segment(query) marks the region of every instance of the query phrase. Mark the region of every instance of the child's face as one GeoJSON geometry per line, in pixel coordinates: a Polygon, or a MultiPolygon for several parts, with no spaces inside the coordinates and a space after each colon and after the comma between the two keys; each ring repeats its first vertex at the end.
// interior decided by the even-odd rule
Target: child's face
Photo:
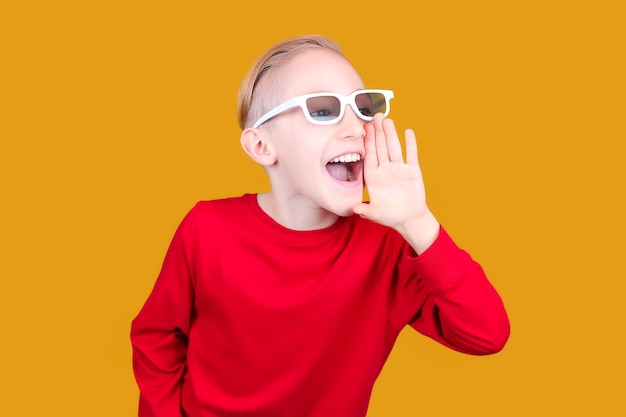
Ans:
{"type": "MultiPolygon", "coordinates": [[[[342,120],[335,124],[323,126],[311,124],[305,118],[302,109],[296,108],[281,114],[275,118],[269,132],[276,149],[277,160],[272,181],[273,193],[281,193],[281,197],[296,203],[297,208],[310,207],[315,210],[321,208],[329,212],[342,216],[350,215],[354,206],[362,201],[364,188],[363,173],[365,122],[356,116],[351,107],[347,106],[342,120]],[[343,163],[337,162],[340,157],[349,161],[357,160],[357,162],[343,163]]],[[[324,50],[315,50],[298,56],[283,69],[280,76],[284,84],[284,93],[280,102],[305,94],[320,92],[330,92],[346,95],[364,87],[359,75],[345,59],[332,51],[324,50]]]]}

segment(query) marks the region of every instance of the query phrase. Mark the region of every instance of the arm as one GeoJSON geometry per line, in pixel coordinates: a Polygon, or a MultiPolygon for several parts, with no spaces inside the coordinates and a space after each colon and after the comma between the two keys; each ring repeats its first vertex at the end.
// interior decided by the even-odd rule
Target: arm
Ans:
{"type": "Polygon", "coordinates": [[[186,367],[187,344],[193,301],[192,271],[190,265],[188,252],[185,246],[185,240],[190,229],[188,216],[181,224],[176,233],[168,250],[160,273],[153,289],[142,309],[132,323],[131,330],[131,339],[133,350],[133,368],[140,393],[138,417],[171,417],[182,416],[181,405],[181,386],[186,367]]]}
{"type": "Polygon", "coordinates": [[[406,164],[403,157],[402,151],[393,121],[378,114],[371,124],[366,125],[365,147],[366,153],[364,169],[365,180],[371,200],[370,204],[358,204],[353,211],[366,218],[394,229],[399,232],[412,249],[405,256],[406,262],[402,262],[400,275],[413,281],[411,285],[404,286],[405,293],[400,304],[408,309],[400,314],[405,323],[409,320],[414,328],[447,346],[467,353],[482,354],[497,352],[504,346],[509,335],[509,321],[499,296],[487,279],[481,267],[465,252],[458,248],[441,227],[427,206],[422,175],[419,165],[416,140],[412,130],[406,130],[406,164]],[[421,300],[417,306],[409,300],[421,300]]]}
{"type": "Polygon", "coordinates": [[[459,248],[442,227],[437,239],[424,253],[416,257],[409,248],[401,265],[399,275],[409,279],[402,286],[404,292],[399,301],[402,311],[399,318],[399,326],[409,322],[414,329],[444,345],[460,352],[476,355],[492,354],[500,351],[506,345],[510,332],[509,320],[500,296],[488,280],[481,266],[471,258],[469,254],[459,248]]]}

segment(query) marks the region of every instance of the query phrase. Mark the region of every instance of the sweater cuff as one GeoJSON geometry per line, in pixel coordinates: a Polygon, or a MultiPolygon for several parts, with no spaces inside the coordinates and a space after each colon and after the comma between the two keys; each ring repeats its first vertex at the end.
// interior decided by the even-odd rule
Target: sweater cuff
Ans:
{"type": "Polygon", "coordinates": [[[463,274],[462,272],[471,260],[470,255],[466,252],[458,247],[442,226],[440,226],[440,231],[438,236],[431,246],[418,257],[410,246],[407,254],[418,275],[433,294],[443,293],[455,287],[462,280],[463,274]]]}

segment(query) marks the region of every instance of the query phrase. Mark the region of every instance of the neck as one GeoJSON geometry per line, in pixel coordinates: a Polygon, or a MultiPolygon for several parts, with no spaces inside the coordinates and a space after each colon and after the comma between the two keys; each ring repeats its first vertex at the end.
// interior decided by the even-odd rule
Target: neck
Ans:
{"type": "Polygon", "coordinates": [[[338,216],[320,207],[314,207],[310,201],[296,198],[286,198],[282,199],[270,190],[269,192],[258,194],[257,199],[258,203],[262,210],[283,227],[293,230],[303,231],[312,230],[319,230],[330,226],[337,221],[338,216]]]}

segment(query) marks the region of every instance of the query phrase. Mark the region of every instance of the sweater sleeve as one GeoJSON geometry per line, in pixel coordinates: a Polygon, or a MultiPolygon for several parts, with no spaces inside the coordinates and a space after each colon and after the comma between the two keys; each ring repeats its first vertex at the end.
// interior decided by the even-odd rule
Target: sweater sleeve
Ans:
{"type": "Polygon", "coordinates": [[[403,304],[409,309],[403,315],[414,329],[444,345],[460,352],[476,355],[483,355],[495,353],[501,350],[507,342],[510,332],[510,324],[501,298],[487,278],[482,268],[469,254],[458,247],[442,227],[439,237],[425,252],[418,256],[408,247],[400,266],[409,271],[400,271],[400,275],[412,277],[405,284],[405,291],[417,302],[403,304]]]}
{"type": "Polygon", "coordinates": [[[160,272],[153,289],[139,313],[131,324],[131,339],[133,350],[133,369],[140,393],[138,417],[171,417],[182,416],[181,405],[181,393],[182,381],[186,366],[187,343],[194,298],[192,280],[192,271],[189,252],[187,248],[193,232],[191,217],[187,215],[177,230],[168,249],[160,272]]]}

